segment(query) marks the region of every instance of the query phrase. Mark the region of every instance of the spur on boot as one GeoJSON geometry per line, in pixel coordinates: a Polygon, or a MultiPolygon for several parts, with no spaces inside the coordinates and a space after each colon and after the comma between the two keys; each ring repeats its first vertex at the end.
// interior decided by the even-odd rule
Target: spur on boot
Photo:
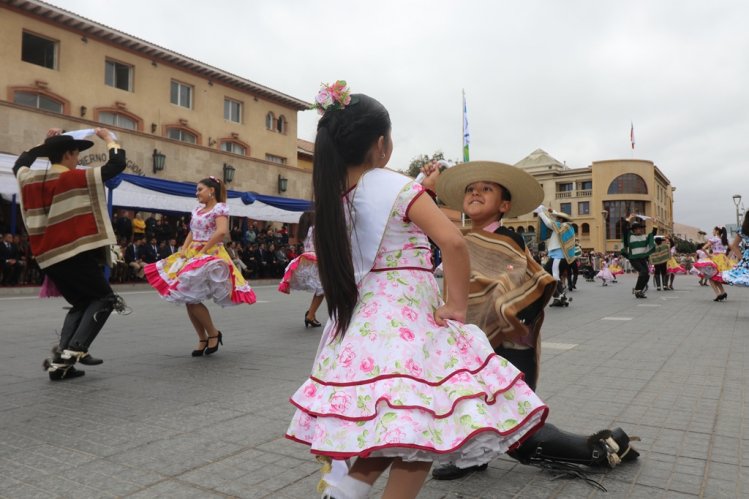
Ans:
{"type": "Polygon", "coordinates": [[[84,365],[92,366],[95,365],[99,365],[103,363],[103,360],[92,356],[86,351],[79,351],[67,349],[63,349],[60,355],[61,359],[68,360],[72,361],[73,363],[78,362],[84,365]]]}
{"type": "Polygon", "coordinates": [[[205,355],[210,355],[214,353],[218,350],[219,346],[219,344],[223,345],[222,336],[222,335],[221,331],[218,331],[218,335],[214,336],[210,336],[208,337],[208,341],[215,339],[217,344],[213,347],[208,347],[204,350],[205,355]]]}
{"type": "Polygon", "coordinates": [[[310,327],[314,328],[319,327],[321,327],[321,323],[315,319],[314,318],[310,320],[308,317],[308,310],[305,314],[304,318],[305,328],[310,327]]]}
{"type": "Polygon", "coordinates": [[[46,359],[43,363],[43,369],[46,370],[51,381],[60,381],[66,379],[71,379],[85,375],[85,371],[77,370],[70,361],[55,362],[54,359],[46,359]]]}
{"type": "Polygon", "coordinates": [[[199,344],[206,344],[203,347],[192,351],[190,356],[194,357],[203,356],[204,352],[206,349],[209,340],[207,339],[203,339],[199,340],[199,344]]]}

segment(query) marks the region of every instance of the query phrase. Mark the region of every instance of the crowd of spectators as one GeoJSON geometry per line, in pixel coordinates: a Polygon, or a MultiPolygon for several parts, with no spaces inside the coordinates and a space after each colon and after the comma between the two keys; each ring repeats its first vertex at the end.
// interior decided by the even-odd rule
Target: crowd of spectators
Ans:
{"type": "MultiPolygon", "coordinates": [[[[112,259],[113,263],[111,279],[114,283],[143,279],[143,269],[145,265],[164,258],[179,250],[189,231],[189,216],[149,215],[137,213],[131,218],[127,211],[115,211],[112,221],[119,247],[113,249],[112,259]]],[[[230,240],[225,243],[226,250],[247,279],[272,278],[280,278],[290,260],[298,256],[303,249],[301,242],[290,240],[288,225],[277,226],[260,222],[232,218],[230,229],[230,240]]]]}

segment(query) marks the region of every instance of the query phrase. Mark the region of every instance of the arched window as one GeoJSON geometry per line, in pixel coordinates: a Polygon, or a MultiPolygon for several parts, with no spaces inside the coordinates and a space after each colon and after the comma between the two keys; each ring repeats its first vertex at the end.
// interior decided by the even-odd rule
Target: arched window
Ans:
{"type": "Polygon", "coordinates": [[[12,93],[14,103],[46,111],[49,111],[61,114],[67,114],[68,102],[67,100],[50,92],[34,88],[14,88],[10,89],[12,93]]]}
{"type": "Polygon", "coordinates": [[[178,125],[168,125],[166,128],[166,136],[171,139],[192,144],[200,144],[200,134],[196,131],[186,127],[178,125]]]}
{"type": "Polygon", "coordinates": [[[265,119],[266,129],[270,130],[274,130],[275,121],[275,117],[273,113],[272,112],[268,112],[265,119]]]}
{"type": "Polygon", "coordinates": [[[138,131],[142,131],[142,126],[143,120],[139,117],[133,114],[120,109],[108,108],[97,108],[95,111],[95,120],[101,123],[112,126],[138,131]]]}
{"type": "Polygon", "coordinates": [[[524,228],[525,227],[521,226],[517,228],[517,233],[522,234],[525,232],[524,228]]]}
{"type": "Polygon", "coordinates": [[[575,223],[571,224],[571,225],[576,235],[577,234],[579,233],[578,229],[578,225],[575,223]]]}
{"type": "Polygon", "coordinates": [[[287,122],[286,118],[282,115],[278,118],[277,122],[276,127],[277,132],[284,134],[286,134],[287,128],[287,122]]]}
{"type": "Polygon", "coordinates": [[[220,149],[223,151],[243,156],[247,156],[249,151],[249,146],[244,143],[234,139],[221,139],[220,149]]]}
{"type": "Polygon", "coordinates": [[[648,194],[647,184],[643,178],[636,174],[628,173],[616,177],[611,183],[608,188],[608,194],[648,194]]]}
{"type": "Polygon", "coordinates": [[[527,228],[527,232],[530,233],[535,233],[535,227],[533,225],[529,225],[527,228]]]}
{"type": "Polygon", "coordinates": [[[588,223],[583,223],[582,226],[582,233],[583,235],[591,233],[590,232],[590,227],[588,223]]]}

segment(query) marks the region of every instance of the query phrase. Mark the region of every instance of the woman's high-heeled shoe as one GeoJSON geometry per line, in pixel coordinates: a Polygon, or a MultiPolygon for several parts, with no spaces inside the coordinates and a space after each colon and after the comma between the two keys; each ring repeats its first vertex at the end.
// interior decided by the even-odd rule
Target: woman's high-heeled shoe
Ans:
{"type": "Polygon", "coordinates": [[[208,339],[209,342],[212,339],[217,339],[217,341],[215,347],[207,347],[205,350],[205,355],[210,355],[214,353],[218,350],[219,346],[219,344],[223,345],[222,336],[222,335],[221,331],[218,331],[218,335],[216,336],[209,336],[208,339]]]}
{"type": "Polygon", "coordinates": [[[196,350],[193,350],[191,353],[192,357],[204,356],[203,355],[206,348],[208,343],[208,339],[202,339],[198,341],[200,345],[201,344],[205,343],[206,347],[201,348],[196,350]]]}
{"type": "Polygon", "coordinates": [[[308,312],[308,310],[305,314],[304,318],[305,328],[310,327],[314,328],[319,327],[321,327],[321,323],[315,319],[310,320],[307,316],[308,312]]]}
{"type": "Polygon", "coordinates": [[[720,302],[725,300],[727,297],[727,293],[724,292],[717,297],[715,301],[716,301],[720,302]]]}

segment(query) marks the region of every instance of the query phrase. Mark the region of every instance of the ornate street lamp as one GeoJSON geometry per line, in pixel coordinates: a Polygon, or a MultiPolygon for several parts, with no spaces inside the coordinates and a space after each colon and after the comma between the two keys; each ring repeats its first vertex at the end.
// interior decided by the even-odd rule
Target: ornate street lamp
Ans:
{"type": "Polygon", "coordinates": [[[225,185],[231,183],[234,179],[234,177],[236,169],[232,165],[225,163],[223,165],[223,172],[225,185]]]}
{"type": "Polygon", "coordinates": [[[286,192],[288,184],[288,179],[279,174],[278,177],[278,193],[281,194],[281,193],[286,192]]]}
{"type": "Polygon", "coordinates": [[[165,169],[165,162],[166,156],[162,153],[155,149],[154,149],[152,157],[153,161],[153,173],[155,174],[165,169]]]}

